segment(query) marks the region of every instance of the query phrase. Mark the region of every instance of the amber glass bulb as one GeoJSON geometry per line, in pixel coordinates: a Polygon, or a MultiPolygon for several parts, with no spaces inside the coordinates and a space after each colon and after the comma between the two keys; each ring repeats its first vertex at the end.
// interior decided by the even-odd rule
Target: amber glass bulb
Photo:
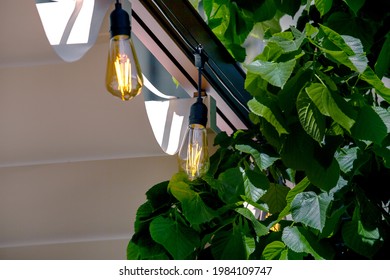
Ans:
{"type": "Polygon", "coordinates": [[[180,170],[185,172],[190,180],[193,180],[202,176],[207,173],[210,164],[209,161],[207,134],[206,128],[202,125],[198,124],[190,124],[185,134],[178,154],[179,168],[180,170]]]}
{"type": "Polygon", "coordinates": [[[143,79],[140,66],[138,60],[131,38],[127,35],[116,35],[110,39],[110,44],[107,64],[106,79],[106,86],[108,91],[112,94],[124,100],[129,100],[141,93],[141,91],[143,84],[143,79]]]}

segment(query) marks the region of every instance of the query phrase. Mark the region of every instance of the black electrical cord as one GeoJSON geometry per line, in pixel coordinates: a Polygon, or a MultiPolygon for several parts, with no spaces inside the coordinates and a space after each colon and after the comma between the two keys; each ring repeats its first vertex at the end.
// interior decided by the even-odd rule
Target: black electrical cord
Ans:
{"type": "Polygon", "coordinates": [[[205,58],[206,58],[202,52],[202,46],[198,45],[194,54],[195,60],[195,65],[198,69],[198,92],[197,101],[191,106],[189,119],[189,123],[192,124],[200,124],[204,126],[205,127],[207,123],[207,119],[208,111],[207,106],[203,103],[202,96],[202,84],[201,86],[202,78],[202,70],[204,66],[205,58]]]}

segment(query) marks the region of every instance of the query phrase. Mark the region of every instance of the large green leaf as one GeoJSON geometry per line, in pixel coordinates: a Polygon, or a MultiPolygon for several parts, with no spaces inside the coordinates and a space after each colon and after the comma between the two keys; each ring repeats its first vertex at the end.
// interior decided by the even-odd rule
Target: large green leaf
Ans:
{"type": "Polygon", "coordinates": [[[338,162],[339,162],[340,170],[345,173],[347,174],[353,170],[354,163],[358,156],[358,152],[359,148],[358,147],[346,148],[348,147],[344,148],[341,148],[339,152],[337,152],[335,157],[338,162]]]}
{"type": "Polygon", "coordinates": [[[182,206],[183,213],[188,221],[193,225],[196,225],[210,221],[218,215],[217,212],[212,209],[205,204],[200,196],[200,193],[193,191],[190,186],[184,182],[179,182],[171,181],[169,185],[169,189],[172,194],[175,198],[181,202],[182,206]]]}
{"type": "Polygon", "coordinates": [[[346,222],[342,229],[342,233],[343,239],[347,246],[356,252],[364,256],[368,257],[372,257],[379,249],[383,242],[383,238],[378,228],[366,229],[360,220],[356,220],[352,221],[346,222]]]}
{"type": "Polygon", "coordinates": [[[265,93],[267,88],[268,83],[257,74],[250,72],[248,72],[246,76],[245,83],[245,88],[253,97],[261,95],[264,91],[265,93]]]}
{"type": "Polygon", "coordinates": [[[279,11],[280,10],[282,12],[287,14],[293,17],[298,11],[300,7],[301,3],[300,1],[288,1],[280,0],[276,0],[274,1],[279,11]]]}
{"type": "Polygon", "coordinates": [[[364,20],[359,17],[354,16],[353,14],[347,11],[336,11],[332,13],[331,12],[327,20],[326,25],[328,27],[335,31],[339,34],[343,34],[347,35],[352,36],[361,40],[366,50],[370,50],[374,41],[373,40],[374,36],[372,36],[375,29],[371,20],[364,20]]]}
{"type": "Polygon", "coordinates": [[[172,220],[171,218],[165,218],[160,216],[153,220],[150,225],[150,234],[154,241],[160,244],[171,254],[174,259],[179,260],[186,259],[194,252],[195,248],[199,245],[200,241],[199,237],[197,232],[176,220],[172,220]]]}
{"type": "Polygon", "coordinates": [[[260,102],[254,98],[248,102],[248,106],[251,111],[257,115],[264,118],[266,120],[275,127],[276,130],[278,131],[279,135],[284,134],[288,134],[279,111],[273,104],[266,104],[262,102],[260,102]]]}
{"type": "Polygon", "coordinates": [[[265,260],[276,260],[280,259],[282,252],[286,249],[286,245],[283,242],[279,241],[274,241],[270,243],[263,249],[262,256],[265,260]]]}
{"type": "Polygon", "coordinates": [[[240,214],[246,218],[250,221],[255,231],[257,236],[263,236],[269,233],[269,229],[259,221],[256,218],[252,212],[247,208],[238,208],[237,207],[236,212],[240,214]]]}
{"type": "Polygon", "coordinates": [[[302,129],[301,125],[297,125],[291,129],[291,133],[287,136],[285,141],[284,141],[282,149],[280,153],[282,158],[283,163],[289,168],[297,170],[306,170],[311,163],[315,160],[314,155],[314,146],[316,142],[302,129]]]}
{"type": "Polygon", "coordinates": [[[374,106],[373,108],[380,118],[381,118],[387,129],[387,133],[390,133],[390,110],[388,107],[387,111],[385,108],[374,106]]]}
{"type": "MultiPolygon", "coordinates": [[[[324,25],[320,25],[320,31],[319,36],[324,36],[324,38],[321,38],[321,42],[320,43],[324,50],[325,51],[331,50],[335,51],[336,50],[340,50],[345,53],[346,56],[351,56],[357,53],[362,53],[362,47],[356,48],[358,49],[352,47],[356,43],[353,41],[349,43],[345,41],[343,36],[339,34],[335,31],[328,27],[324,25]],[[334,47],[336,46],[337,48],[334,47]]],[[[357,41],[359,40],[354,38],[352,38],[357,41]]]]}
{"type": "Polygon", "coordinates": [[[127,253],[127,259],[130,260],[168,260],[170,259],[167,253],[163,247],[159,244],[155,243],[154,241],[149,238],[143,238],[137,242],[137,244],[132,241],[134,240],[130,240],[129,244],[128,242],[127,253]]]}
{"type": "Polygon", "coordinates": [[[370,257],[376,252],[376,248],[374,246],[380,236],[378,229],[376,229],[369,231],[365,230],[362,226],[358,221],[350,221],[345,224],[342,230],[343,236],[344,242],[345,240],[346,245],[356,252],[368,257],[370,257]]]}
{"type": "Polygon", "coordinates": [[[310,182],[307,177],[305,177],[289,191],[286,197],[286,200],[288,204],[290,204],[296,196],[297,194],[301,193],[307,188],[310,186],[310,182]]]}
{"type": "Polygon", "coordinates": [[[282,240],[289,248],[295,252],[300,253],[307,253],[312,255],[316,259],[332,259],[333,253],[329,247],[322,243],[318,241],[314,235],[309,231],[299,226],[294,226],[292,227],[288,227],[284,228],[282,235],[282,240]]]}
{"type": "Polygon", "coordinates": [[[333,93],[329,91],[327,87],[320,83],[313,83],[305,89],[308,95],[323,115],[332,117],[332,119],[349,131],[355,123],[356,113],[348,103],[338,95],[333,93]]]}
{"type": "Polygon", "coordinates": [[[271,214],[280,213],[286,206],[287,205],[286,200],[287,193],[291,190],[287,187],[282,185],[272,183],[270,187],[265,195],[261,197],[261,201],[262,200],[267,203],[269,207],[269,211],[271,214]]]}
{"type": "MultiPolygon", "coordinates": [[[[263,1],[252,1],[252,2],[256,3],[264,2],[254,11],[254,15],[253,15],[256,20],[256,21],[261,22],[265,21],[270,20],[275,16],[277,10],[274,0],[267,0],[263,1]]],[[[244,2],[248,2],[250,1],[246,1],[244,2]]]]}
{"type": "Polygon", "coordinates": [[[170,196],[167,190],[168,190],[168,185],[169,181],[164,181],[162,182],[157,184],[151,188],[146,192],[146,196],[155,210],[156,210],[166,205],[170,202],[170,196]]]}
{"type": "MultiPolygon", "coordinates": [[[[305,39],[305,37],[297,31],[297,36],[299,36],[295,41],[291,32],[286,32],[274,34],[273,35],[267,42],[267,46],[271,47],[272,48],[280,48],[282,51],[282,53],[289,53],[299,51],[301,46],[305,39]]],[[[275,61],[277,57],[276,57],[272,60],[275,61]]],[[[259,56],[260,59],[263,56],[259,56]]],[[[271,59],[267,59],[268,62],[271,59]]]]}
{"type": "Polygon", "coordinates": [[[315,140],[320,143],[322,143],[325,133],[325,117],[321,113],[314,103],[308,96],[306,92],[302,90],[298,96],[296,103],[298,114],[299,119],[302,126],[307,133],[315,140]]]}
{"type": "Polygon", "coordinates": [[[222,260],[243,260],[247,259],[247,249],[245,237],[242,230],[241,226],[234,225],[232,230],[229,231],[223,230],[218,231],[215,235],[212,241],[212,253],[215,259],[222,260]]]}
{"type": "Polygon", "coordinates": [[[390,88],[387,88],[370,67],[367,67],[367,68],[364,73],[360,75],[360,78],[368,83],[375,88],[377,94],[378,94],[388,102],[390,102],[390,88]]]}
{"type": "Polygon", "coordinates": [[[339,34],[333,30],[323,25],[321,25],[320,29],[325,39],[320,40],[319,46],[323,52],[331,56],[335,60],[340,63],[348,67],[352,70],[361,73],[365,71],[368,65],[368,60],[366,56],[364,51],[362,42],[358,39],[351,36],[343,35],[339,34]]]}
{"type": "Polygon", "coordinates": [[[343,0],[349,7],[354,13],[356,15],[357,15],[359,11],[362,7],[364,4],[366,0],[343,0]]]}
{"type": "Polygon", "coordinates": [[[379,156],[383,158],[383,162],[385,167],[389,169],[390,169],[390,146],[384,147],[380,147],[375,145],[374,148],[375,153],[379,156]]]}
{"type": "Polygon", "coordinates": [[[295,114],[296,104],[296,100],[298,95],[306,84],[311,78],[312,74],[312,70],[307,70],[299,69],[297,73],[292,77],[288,81],[282,90],[278,94],[279,105],[281,109],[286,115],[295,114]]]}
{"type": "Polygon", "coordinates": [[[390,59],[388,59],[388,56],[390,52],[390,32],[388,32],[386,36],[385,35],[386,39],[382,47],[381,51],[375,64],[375,71],[377,75],[380,79],[386,74],[390,75],[390,59]]]}
{"type": "Polygon", "coordinates": [[[139,206],[139,207],[137,210],[136,215],[136,219],[134,223],[134,228],[136,232],[144,230],[148,225],[150,221],[148,220],[150,219],[152,215],[154,210],[150,201],[148,201],[139,206]]]}
{"type": "Polygon", "coordinates": [[[245,67],[251,72],[259,75],[265,80],[271,84],[278,87],[283,88],[283,87],[290,77],[292,73],[296,63],[295,59],[284,62],[271,62],[267,61],[257,60],[249,64],[246,64],[245,67]]]}
{"type": "Polygon", "coordinates": [[[368,106],[364,106],[359,110],[359,114],[355,124],[351,130],[352,135],[357,139],[371,141],[379,145],[387,135],[388,130],[385,124],[382,119],[378,114],[372,107],[368,106]]]}
{"type": "Polygon", "coordinates": [[[294,199],[291,203],[291,213],[293,218],[295,222],[300,222],[306,225],[319,230],[320,232],[324,228],[327,216],[327,210],[329,206],[333,199],[333,197],[326,193],[322,193],[319,195],[311,191],[309,192],[303,192],[296,195],[294,199]]]}
{"type": "Polygon", "coordinates": [[[331,9],[333,2],[333,0],[315,0],[314,2],[317,9],[320,13],[321,16],[325,15],[331,9]]]}
{"type": "Polygon", "coordinates": [[[315,160],[305,170],[308,178],[312,184],[316,186],[325,191],[329,191],[336,186],[340,176],[340,168],[337,161],[333,157],[331,164],[325,167],[315,160]]]}
{"type": "Polygon", "coordinates": [[[256,172],[249,169],[241,169],[243,181],[244,183],[245,197],[249,198],[251,201],[256,202],[266,193],[269,187],[270,183],[268,179],[265,175],[266,174],[256,172]]]}
{"type": "Polygon", "coordinates": [[[268,156],[270,155],[261,152],[257,149],[251,146],[252,145],[246,145],[242,144],[240,145],[236,145],[235,148],[241,152],[248,154],[250,154],[253,158],[257,165],[260,170],[267,170],[273,163],[279,159],[278,157],[268,156]]]}
{"type": "Polygon", "coordinates": [[[241,196],[245,194],[244,182],[241,171],[238,167],[236,168],[231,168],[220,174],[218,178],[218,182],[216,186],[220,197],[224,202],[228,204],[235,203],[241,200],[241,196]]]}

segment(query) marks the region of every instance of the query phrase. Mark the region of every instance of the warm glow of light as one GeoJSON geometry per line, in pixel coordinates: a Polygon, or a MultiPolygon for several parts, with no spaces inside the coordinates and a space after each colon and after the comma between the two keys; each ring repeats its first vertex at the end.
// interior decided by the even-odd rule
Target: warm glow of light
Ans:
{"type": "Polygon", "coordinates": [[[125,55],[118,55],[114,63],[115,67],[116,74],[118,82],[118,90],[121,92],[122,96],[122,100],[125,100],[125,95],[130,91],[132,86],[131,83],[131,66],[129,58],[125,55]]]}
{"type": "Polygon", "coordinates": [[[202,150],[202,145],[199,145],[199,143],[193,143],[195,144],[190,144],[189,148],[188,148],[186,164],[186,171],[187,169],[190,175],[192,179],[193,178],[197,177],[197,174],[201,168],[201,164],[200,166],[201,160],[202,150]]]}

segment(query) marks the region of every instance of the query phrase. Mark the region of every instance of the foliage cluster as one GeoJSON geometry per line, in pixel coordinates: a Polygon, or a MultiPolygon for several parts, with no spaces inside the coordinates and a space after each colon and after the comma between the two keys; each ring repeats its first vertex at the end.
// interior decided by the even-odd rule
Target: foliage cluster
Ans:
{"type": "Polygon", "coordinates": [[[243,65],[247,72],[245,88],[253,96],[248,105],[253,126],[247,130],[240,130],[229,136],[222,132],[214,139],[218,149],[211,159],[211,167],[207,175],[197,181],[188,181],[184,174],[177,173],[170,180],[153,186],[147,193],[147,201],[138,208],[135,224],[135,233],[128,245],[128,259],[315,259],[388,258],[390,218],[389,212],[390,196],[390,91],[380,79],[389,77],[390,29],[390,10],[388,1],[348,0],[298,0],[292,1],[270,0],[257,1],[239,0],[204,0],[195,2],[204,12],[206,21],[237,61],[243,62],[246,56],[245,43],[248,37],[257,37],[265,42],[264,49],[251,61],[243,65]],[[296,16],[297,24],[282,32],[279,22],[283,15],[296,16]]]}

